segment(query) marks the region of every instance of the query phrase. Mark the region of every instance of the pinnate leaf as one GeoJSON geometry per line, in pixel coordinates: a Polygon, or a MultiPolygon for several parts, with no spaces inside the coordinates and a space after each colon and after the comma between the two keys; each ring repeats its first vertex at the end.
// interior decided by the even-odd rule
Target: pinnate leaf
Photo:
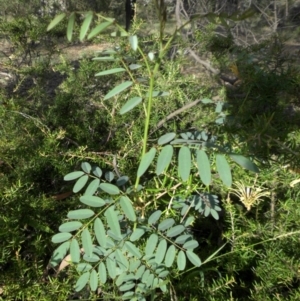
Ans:
{"type": "Polygon", "coordinates": [[[189,250],[188,251],[187,249],[186,254],[190,262],[195,266],[199,267],[201,265],[201,261],[199,257],[196,254],[189,250]]]}
{"type": "Polygon", "coordinates": [[[59,243],[64,242],[72,237],[72,234],[65,232],[64,233],[60,233],[56,234],[52,237],[52,242],[55,243],[59,243]]]}
{"type": "Polygon", "coordinates": [[[211,182],[211,171],[210,162],[208,157],[205,151],[201,150],[197,150],[197,165],[200,177],[203,183],[207,186],[209,186],[211,182]]]}
{"type": "Polygon", "coordinates": [[[50,23],[47,28],[47,32],[48,31],[52,29],[56,26],[65,18],[66,14],[65,13],[61,13],[63,14],[60,14],[56,16],[55,17],[50,23]]]}
{"type": "Polygon", "coordinates": [[[140,103],[141,103],[142,99],[141,97],[134,97],[130,99],[129,99],[122,107],[120,111],[121,116],[122,115],[130,111],[140,103]]]}
{"type": "Polygon", "coordinates": [[[80,291],[85,287],[89,280],[90,274],[90,272],[86,272],[80,276],[76,283],[75,287],[75,291],[78,292],[80,291]]]}
{"type": "Polygon", "coordinates": [[[258,173],[259,171],[259,170],[255,163],[254,163],[249,159],[241,155],[235,154],[230,154],[230,158],[238,164],[244,168],[253,172],[258,173]]]}
{"type": "Polygon", "coordinates": [[[100,218],[96,218],[94,222],[94,230],[96,238],[98,242],[101,247],[106,248],[106,235],[104,226],[100,218]]]}
{"type": "Polygon", "coordinates": [[[116,236],[121,237],[121,231],[119,222],[117,214],[113,207],[109,207],[105,212],[105,215],[107,219],[107,222],[111,230],[116,236]]]}
{"type": "Polygon", "coordinates": [[[169,165],[172,159],[173,153],[173,149],[172,145],[167,145],[163,147],[159,155],[157,160],[156,173],[158,175],[162,173],[169,165]]]}
{"type": "Polygon", "coordinates": [[[116,186],[110,183],[102,183],[99,185],[100,189],[101,189],[105,192],[111,195],[118,195],[120,192],[119,188],[116,186]]]}
{"type": "Polygon", "coordinates": [[[165,256],[167,248],[167,241],[164,239],[163,239],[159,242],[156,253],[155,258],[156,263],[158,263],[158,264],[162,262],[165,256]]]}
{"type": "Polygon", "coordinates": [[[68,216],[69,219],[85,219],[90,217],[94,215],[95,214],[92,210],[88,209],[77,209],[79,210],[74,210],[69,212],[67,216],[68,216]]]}
{"type": "Polygon", "coordinates": [[[74,171],[76,172],[72,172],[64,176],[64,180],[67,181],[69,181],[77,179],[84,175],[84,172],[82,171],[74,171]]]}
{"type": "Polygon", "coordinates": [[[70,246],[70,251],[71,259],[73,263],[79,263],[80,259],[80,248],[77,240],[75,239],[73,239],[70,246]]]}
{"type": "Polygon", "coordinates": [[[185,253],[181,250],[180,250],[177,257],[177,263],[178,271],[179,269],[181,271],[185,269],[186,265],[186,258],[185,253]]]}
{"type": "Polygon", "coordinates": [[[76,193],[80,191],[86,184],[89,178],[89,176],[88,175],[84,175],[78,179],[75,184],[73,188],[73,192],[76,193]]]}
{"type": "Polygon", "coordinates": [[[133,207],[131,203],[131,200],[126,196],[121,196],[120,200],[120,204],[127,218],[131,221],[136,221],[136,215],[133,207]]]}
{"type": "Polygon", "coordinates": [[[171,267],[174,261],[176,253],[176,249],[174,245],[170,245],[170,247],[168,249],[167,254],[166,252],[165,263],[166,267],[171,267]]]}
{"type": "Polygon", "coordinates": [[[101,23],[94,28],[92,29],[87,38],[88,40],[91,39],[100,33],[106,28],[112,24],[113,23],[113,19],[112,21],[108,21],[101,23]]]}
{"type": "Polygon", "coordinates": [[[82,243],[85,253],[88,256],[92,256],[93,252],[93,245],[91,236],[89,231],[87,228],[83,230],[81,235],[82,243]]]}
{"type": "Polygon", "coordinates": [[[96,271],[94,270],[92,270],[90,276],[89,282],[91,291],[96,291],[96,290],[98,287],[98,275],[96,271]]]}
{"type": "Polygon", "coordinates": [[[80,41],[84,41],[83,40],[85,37],[88,31],[93,18],[93,12],[89,11],[91,12],[87,12],[84,20],[81,27],[80,31],[80,35],[79,37],[80,41]]]}
{"type": "Polygon", "coordinates": [[[105,205],[107,203],[104,200],[99,197],[90,195],[85,195],[80,197],[80,202],[82,202],[82,203],[92,207],[101,207],[105,205]]]}
{"type": "Polygon", "coordinates": [[[59,231],[62,232],[70,232],[74,231],[78,229],[82,226],[82,223],[78,221],[70,221],[72,222],[67,222],[61,225],[60,224],[59,231]]]}

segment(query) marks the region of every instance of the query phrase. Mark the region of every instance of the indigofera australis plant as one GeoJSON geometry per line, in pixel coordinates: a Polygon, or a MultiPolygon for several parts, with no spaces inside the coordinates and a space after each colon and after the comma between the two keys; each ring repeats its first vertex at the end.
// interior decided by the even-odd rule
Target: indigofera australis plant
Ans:
{"type": "MultiPolygon", "coordinates": [[[[88,285],[91,291],[96,291],[100,287],[109,285],[117,291],[122,300],[144,300],[149,294],[153,300],[157,289],[166,292],[173,278],[192,266],[198,268],[204,264],[196,253],[198,243],[193,237],[190,227],[196,214],[210,215],[217,220],[221,211],[218,198],[209,192],[213,176],[212,168],[215,168],[224,185],[230,187],[232,183],[232,175],[228,157],[245,168],[254,172],[258,172],[256,165],[247,158],[239,154],[227,153],[218,142],[216,137],[211,137],[204,131],[189,132],[178,135],[174,132],[164,134],[151,147],[148,140],[153,103],[154,99],[169,96],[169,92],[156,90],[157,73],[164,67],[162,63],[167,51],[180,28],[176,29],[171,37],[166,39],[164,32],[166,9],[163,1],[155,0],[159,16],[160,28],[157,49],[147,52],[143,51],[136,35],[131,35],[125,31],[112,19],[97,15],[103,22],[90,29],[94,16],[92,12],[86,13],[79,34],[79,40],[90,39],[99,34],[108,27],[115,27],[117,31],[111,34],[118,39],[128,39],[131,50],[131,57],[122,57],[120,46],[104,51],[94,60],[119,62],[119,67],[99,72],[95,76],[104,76],[120,73],[127,74],[127,80],[117,84],[104,96],[104,100],[115,99],[122,102],[122,94],[127,93],[127,100],[120,110],[120,114],[125,114],[141,106],[145,115],[143,140],[141,142],[141,154],[134,182],[129,181],[129,176],[119,175],[115,180],[115,172],[107,172],[103,175],[102,169],[87,162],[81,163],[81,170],[69,173],[63,178],[67,181],[76,180],[73,189],[74,194],[84,191],[79,198],[81,205],[80,209],[69,211],[66,221],[59,228],[59,233],[53,236],[52,241],[60,246],[54,251],[51,261],[52,266],[60,266],[59,270],[69,265],[75,268],[79,274],[75,287],[75,291],[80,291],[88,285]],[[169,196],[169,206],[165,209],[153,187],[141,186],[141,178],[156,161],[155,171],[157,191],[165,191],[165,196],[169,196]],[[143,68],[147,74],[147,81],[140,79],[138,71],[143,68]],[[180,185],[185,194],[179,194],[176,190],[180,185]],[[177,174],[173,157],[177,154],[177,174]],[[193,183],[196,176],[198,184],[193,183]],[[170,182],[175,184],[168,188],[170,182]]],[[[75,20],[75,13],[71,13],[68,20],[67,37],[71,41],[75,20]]],[[[226,115],[222,111],[222,103],[217,103],[216,111],[219,115],[216,122],[221,125],[226,115]]],[[[59,14],[49,25],[49,31],[65,18],[67,14],[59,14]]],[[[211,99],[201,99],[204,105],[212,103],[211,99]]]]}

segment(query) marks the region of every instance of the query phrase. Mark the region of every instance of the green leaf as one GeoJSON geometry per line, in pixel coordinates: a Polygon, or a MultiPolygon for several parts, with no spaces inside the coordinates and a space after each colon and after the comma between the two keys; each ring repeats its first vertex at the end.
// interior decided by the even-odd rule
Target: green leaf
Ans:
{"type": "Polygon", "coordinates": [[[259,173],[259,170],[257,166],[249,159],[241,155],[235,154],[231,154],[229,155],[231,159],[244,168],[251,171],[255,173],[259,173]]]}
{"type": "Polygon", "coordinates": [[[194,253],[191,251],[187,250],[186,253],[187,256],[190,262],[195,266],[199,267],[201,265],[201,261],[199,257],[194,253]]]}
{"type": "Polygon", "coordinates": [[[177,263],[178,271],[179,269],[181,271],[185,269],[186,265],[186,258],[185,253],[181,250],[180,250],[177,257],[177,263]]]}
{"type": "Polygon", "coordinates": [[[67,38],[69,42],[71,42],[73,33],[74,26],[75,20],[75,14],[73,11],[70,16],[68,21],[67,32],[67,38]]]}
{"type": "Polygon", "coordinates": [[[90,276],[90,272],[85,272],[87,273],[82,274],[77,281],[75,287],[75,291],[78,292],[82,290],[86,285],[88,282],[90,276]]]}
{"type": "Polygon", "coordinates": [[[158,237],[157,235],[153,233],[148,239],[146,244],[145,253],[145,254],[149,256],[153,254],[156,247],[158,241],[158,237]]]}
{"type": "Polygon", "coordinates": [[[93,252],[93,245],[90,233],[88,229],[86,227],[82,232],[81,236],[82,242],[83,247],[86,255],[88,256],[92,256],[93,252]]]}
{"type": "Polygon", "coordinates": [[[56,26],[65,18],[66,14],[65,13],[61,13],[63,14],[60,14],[56,16],[55,17],[50,23],[47,28],[47,32],[48,31],[52,29],[56,26]]]}
{"type": "Polygon", "coordinates": [[[113,74],[126,71],[126,69],[122,68],[113,68],[115,69],[111,69],[100,72],[94,75],[96,76],[100,76],[113,74]]]}
{"type": "Polygon", "coordinates": [[[128,87],[132,86],[133,82],[131,81],[125,81],[114,88],[105,95],[104,100],[106,100],[113,97],[117,95],[128,88],[128,87]]]}
{"type": "Polygon", "coordinates": [[[116,185],[119,187],[121,187],[125,185],[129,180],[128,176],[122,176],[116,180],[116,185]]]}
{"type": "Polygon", "coordinates": [[[132,64],[130,65],[129,66],[130,71],[131,70],[135,70],[140,68],[143,66],[141,65],[136,64],[132,64]]]}
{"type": "Polygon", "coordinates": [[[91,264],[87,263],[80,263],[76,266],[76,270],[79,272],[85,272],[89,271],[93,268],[91,264]]]}
{"type": "Polygon", "coordinates": [[[89,195],[92,196],[97,190],[100,184],[100,179],[97,178],[90,182],[90,183],[86,189],[84,194],[85,196],[89,195]]]}
{"type": "Polygon", "coordinates": [[[216,157],[216,163],[217,169],[221,179],[226,186],[230,187],[232,184],[232,177],[230,167],[224,155],[220,154],[217,154],[216,157]]]}
{"type": "Polygon", "coordinates": [[[96,57],[91,60],[104,61],[115,61],[119,60],[112,56],[104,56],[100,57],[96,57]]]}
{"type": "Polygon", "coordinates": [[[100,189],[101,189],[105,192],[111,195],[116,195],[120,194],[120,191],[118,187],[112,184],[108,183],[102,183],[99,185],[100,189]]]}
{"type": "Polygon", "coordinates": [[[134,242],[135,241],[139,239],[143,236],[146,231],[144,228],[136,228],[133,232],[130,237],[130,241],[134,242]]]}
{"type": "Polygon", "coordinates": [[[146,172],[153,160],[155,156],[156,152],[156,148],[152,147],[147,153],[146,152],[142,159],[139,165],[138,169],[137,176],[140,177],[146,172]]]}
{"type": "Polygon", "coordinates": [[[134,36],[129,36],[129,41],[131,48],[135,51],[137,50],[138,46],[138,39],[136,35],[132,35],[134,36]]]}
{"type": "Polygon", "coordinates": [[[136,221],[136,215],[130,199],[126,196],[121,196],[120,200],[120,204],[127,218],[131,221],[136,221]]]}
{"type": "Polygon", "coordinates": [[[133,301],[137,300],[132,297],[134,297],[134,293],[133,291],[130,291],[126,292],[126,293],[122,295],[122,300],[135,300],[133,301]]]}
{"type": "Polygon", "coordinates": [[[120,114],[122,115],[128,112],[138,105],[140,102],[141,104],[142,98],[140,97],[134,97],[130,99],[122,106],[122,108],[120,110],[120,114]]]}
{"type": "Polygon", "coordinates": [[[106,261],[106,265],[109,276],[113,279],[115,279],[115,278],[117,274],[116,267],[116,263],[114,258],[112,257],[114,256],[111,256],[107,257],[106,261]]]}
{"type": "Polygon", "coordinates": [[[154,276],[153,274],[150,274],[148,278],[146,283],[147,287],[151,288],[153,284],[154,276]]]}
{"type": "Polygon", "coordinates": [[[167,254],[166,252],[165,263],[166,267],[171,267],[174,261],[176,253],[176,249],[174,245],[171,245],[168,249],[167,254]]]}
{"type": "Polygon", "coordinates": [[[146,268],[145,265],[141,265],[137,270],[137,271],[135,275],[135,279],[137,280],[141,279],[143,274],[144,274],[146,268]]]}
{"type": "Polygon", "coordinates": [[[185,242],[183,246],[183,248],[187,249],[191,249],[192,250],[198,247],[199,245],[197,241],[195,240],[190,240],[186,242],[185,242]]]}
{"type": "Polygon", "coordinates": [[[77,240],[75,239],[74,238],[71,242],[70,249],[70,253],[72,262],[75,263],[79,263],[80,259],[80,254],[81,254],[79,245],[77,240]]]}
{"type": "Polygon", "coordinates": [[[217,211],[212,208],[211,207],[210,213],[214,219],[219,220],[219,215],[217,211]]]}
{"type": "Polygon", "coordinates": [[[101,262],[99,265],[98,270],[99,278],[101,283],[104,284],[106,283],[107,279],[107,275],[106,268],[104,262],[101,262]]]}
{"type": "Polygon", "coordinates": [[[141,263],[141,261],[136,259],[137,258],[131,258],[130,261],[129,271],[132,272],[136,271],[140,265],[141,263]]]}
{"type": "Polygon", "coordinates": [[[125,244],[126,249],[134,256],[136,256],[138,259],[142,257],[142,256],[139,250],[135,245],[128,241],[126,241],[125,244]]]}
{"type": "Polygon", "coordinates": [[[64,242],[72,237],[72,234],[68,233],[57,233],[59,234],[55,234],[52,238],[52,242],[55,243],[59,243],[64,242]]]}
{"type": "MultiPolygon", "coordinates": [[[[152,96],[153,97],[161,97],[168,96],[169,94],[169,92],[161,91],[153,91],[152,96]]],[[[149,93],[147,93],[147,97],[149,97],[149,93]]]]}
{"type": "Polygon", "coordinates": [[[78,229],[82,226],[82,223],[77,221],[70,221],[72,222],[67,222],[61,225],[60,224],[59,231],[62,232],[70,232],[74,231],[78,229]]]}
{"type": "Polygon", "coordinates": [[[93,18],[93,11],[92,13],[91,11],[86,13],[85,18],[82,24],[80,31],[80,35],[79,37],[80,41],[84,41],[83,40],[85,37],[88,31],[93,18]]]}
{"type": "Polygon", "coordinates": [[[173,153],[173,148],[171,145],[167,145],[163,147],[159,155],[157,160],[156,173],[158,175],[162,173],[169,165],[172,159],[173,153]]]}
{"type": "Polygon", "coordinates": [[[155,257],[155,262],[159,264],[162,262],[165,256],[167,248],[167,241],[164,239],[162,239],[159,243],[157,249],[155,257]]]}
{"type": "Polygon", "coordinates": [[[181,177],[182,181],[187,181],[189,178],[191,166],[191,154],[190,149],[186,146],[182,146],[179,151],[178,160],[178,170],[179,174],[181,177]]]}
{"type": "Polygon", "coordinates": [[[134,287],[135,285],[135,283],[133,282],[130,282],[126,283],[119,287],[119,290],[122,291],[128,291],[134,287]]]}
{"type": "Polygon", "coordinates": [[[152,61],[154,60],[154,53],[153,52],[149,52],[148,55],[148,56],[151,62],[152,61]]]}
{"type": "Polygon", "coordinates": [[[169,237],[174,237],[182,233],[185,229],[186,228],[182,225],[177,225],[167,231],[166,235],[169,237]]]}
{"type": "Polygon", "coordinates": [[[156,210],[158,211],[153,212],[148,219],[148,224],[151,225],[155,224],[159,219],[162,213],[162,211],[160,210],[156,210]]]}
{"type": "Polygon", "coordinates": [[[108,170],[105,174],[105,178],[108,182],[112,182],[114,180],[115,176],[113,172],[109,171],[108,170]]]}
{"type": "Polygon", "coordinates": [[[118,248],[115,252],[115,258],[116,262],[121,269],[123,271],[127,271],[129,267],[129,263],[128,261],[119,249],[118,248]]]}
{"type": "Polygon", "coordinates": [[[80,202],[82,202],[82,203],[92,207],[101,207],[107,204],[106,203],[103,199],[100,198],[100,197],[89,195],[85,195],[80,197],[80,202]]]}
{"type": "Polygon", "coordinates": [[[205,98],[200,101],[204,104],[213,103],[213,101],[212,100],[208,98],[205,98]]]}
{"type": "Polygon", "coordinates": [[[86,173],[88,174],[90,173],[92,169],[91,165],[87,162],[83,162],[81,165],[82,170],[86,173]]]}
{"type": "Polygon", "coordinates": [[[105,212],[105,215],[107,219],[108,224],[112,232],[119,237],[123,237],[121,235],[121,231],[119,222],[118,217],[116,212],[115,212],[113,207],[109,207],[105,212]]]}
{"type": "Polygon", "coordinates": [[[98,255],[94,254],[93,254],[90,256],[89,256],[86,254],[84,254],[83,259],[88,262],[92,262],[93,263],[98,262],[100,261],[100,257],[98,255]]]}
{"type": "Polygon", "coordinates": [[[106,248],[106,234],[105,229],[101,220],[102,219],[96,218],[94,222],[94,230],[96,238],[98,242],[101,247],[106,248]]]}
{"type": "Polygon", "coordinates": [[[202,182],[207,186],[209,186],[211,182],[211,171],[210,162],[208,157],[205,151],[201,150],[197,150],[197,165],[200,177],[202,182]]]}
{"type": "Polygon", "coordinates": [[[73,192],[76,193],[80,191],[86,184],[89,178],[89,176],[88,175],[84,175],[78,179],[75,184],[73,188],[73,192]]]}
{"type": "Polygon", "coordinates": [[[185,235],[178,236],[175,241],[177,244],[183,244],[188,240],[192,238],[193,237],[189,234],[183,234],[185,235]]]}
{"type": "Polygon", "coordinates": [[[158,226],[158,230],[163,231],[167,230],[168,229],[174,225],[175,221],[174,219],[170,218],[163,220],[158,226]]]}
{"type": "Polygon", "coordinates": [[[174,139],[176,135],[176,133],[172,132],[170,133],[165,134],[158,139],[158,145],[162,145],[168,143],[174,139]]]}
{"type": "Polygon", "coordinates": [[[91,291],[96,291],[96,290],[98,287],[98,276],[96,271],[94,270],[92,270],[90,276],[89,282],[91,291]]]}
{"type": "Polygon", "coordinates": [[[76,172],[72,172],[64,176],[64,180],[66,181],[70,181],[76,179],[77,179],[84,175],[84,172],[82,171],[74,171],[76,172]]]}
{"type": "Polygon", "coordinates": [[[97,167],[93,169],[93,174],[99,178],[101,178],[102,174],[102,172],[101,168],[97,167]]]}
{"type": "Polygon", "coordinates": [[[50,264],[52,267],[56,267],[65,257],[69,249],[70,245],[70,241],[66,241],[57,248],[55,250],[53,253],[52,258],[51,256],[50,264]]]}
{"type": "Polygon", "coordinates": [[[105,29],[110,26],[113,22],[114,21],[107,21],[102,23],[101,23],[96,26],[96,27],[92,29],[87,38],[89,40],[91,39],[100,33],[105,29]]]}
{"type": "Polygon", "coordinates": [[[92,210],[88,209],[77,209],[79,210],[74,210],[69,212],[67,216],[70,219],[85,219],[90,217],[94,215],[95,214],[92,210]]]}

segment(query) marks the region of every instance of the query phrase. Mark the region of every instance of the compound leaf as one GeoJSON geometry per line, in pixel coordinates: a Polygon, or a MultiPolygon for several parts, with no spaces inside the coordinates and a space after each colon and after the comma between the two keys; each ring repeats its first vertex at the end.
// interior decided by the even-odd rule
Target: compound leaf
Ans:
{"type": "Polygon", "coordinates": [[[142,237],[145,232],[145,229],[143,228],[136,228],[133,232],[130,237],[130,241],[134,242],[135,241],[142,237]]]}
{"type": "Polygon", "coordinates": [[[119,249],[118,248],[115,252],[115,256],[116,262],[121,269],[123,271],[127,271],[129,267],[129,263],[128,261],[119,249]]]}
{"type": "Polygon", "coordinates": [[[142,256],[139,250],[135,245],[128,241],[126,241],[125,244],[125,246],[127,249],[132,255],[137,257],[138,259],[142,257],[142,256]]]}
{"type": "Polygon", "coordinates": [[[114,258],[112,257],[114,256],[110,256],[108,257],[107,257],[106,261],[106,265],[109,276],[113,279],[116,277],[116,263],[114,258]]]}
{"type": "Polygon", "coordinates": [[[183,248],[187,249],[191,249],[192,250],[198,247],[199,244],[198,243],[196,240],[190,240],[186,242],[185,242],[183,246],[183,248]]]}

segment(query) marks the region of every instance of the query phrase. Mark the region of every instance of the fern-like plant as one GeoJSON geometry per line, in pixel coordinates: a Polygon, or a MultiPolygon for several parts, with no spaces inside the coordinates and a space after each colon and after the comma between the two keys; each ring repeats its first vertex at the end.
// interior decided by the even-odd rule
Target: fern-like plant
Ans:
{"type": "MultiPolygon", "coordinates": [[[[150,146],[148,140],[152,108],[156,99],[169,96],[169,91],[156,90],[156,81],[167,52],[180,28],[176,29],[171,37],[166,39],[164,32],[166,17],[166,8],[163,0],[155,0],[160,24],[158,48],[145,53],[139,43],[138,35],[129,35],[112,19],[98,16],[103,22],[90,29],[94,15],[91,11],[86,14],[80,29],[80,40],[91,39],[111,25],[118,30],[112,34],[123,46],[122,39],[128,39],[131,54],[124,57],[119,46],[100,53],[95,59],[101,62],[108,61],[119,63],[119,67],[99,72],[95,76],[105,76],[120,73],[126,74],[127,80],[117,84],[104,96],[104,100],[116,98],[120,101],[125,92],[128,99],[121,107],[120,114],[125,114],[142,106],[145,115],[144,134],[141,145],[140,161],[137,165],[136,178],[129,181],[129,177],[119,175],[116,180],[113,172],[106,172],[104,178],[101,168],[84,161],[80,171],[71,172],[64,177],[66,181],[76,180],[73,189],[74,193],[83,192],[79,199],[81,203],[79,209],[69,211],[66,221],[59,228],[59,233],[52,237],[53,243],[60,244],[54,252],[51,261],[52,266],[60,265],[59,271],[69,264],[80,273],[75,286],[75,291],[80,291],[88,285],[92,292],[105,284],[113,286],[122,300],[144,300],[150,294],[153,301],[157,289],[165,293],[173,276],[190,267],[200,267],[202,263],[195,250],[198,246],[190,228],[196,213],[219,218],[219,199],[208,191],[213,178],[212,165],[216,167],[219,177],[228,188],[233,183],[228,157],[243,167],[255,172],[259,171],[253,162],[241,155],[232,153],[220,145],[215,137],[209,137],[206,132],[166,133],[150,146]],[[166,195],[170,195],[168,209],[158,202],[158,195],[141,183],[141,178],[156,160],[155,172],[157,179],[158,190],[164,190],[166,195]],[[147,78],[141,78],[138,71],[143,68],[147,73],[147,78]],[[176,153],[178,175],[174,172],[175,164],[173,158],[176,153]],[[165,188],[171,180],[177,182],[170,188],[165,188]],[[184,194],[176,193],[176,189],[181,185],[184,194]],[[199,176],[197,185],[193,184],[193,179],[199,176]],[[172,165],[172,176],[167,172],[172,165]],[[168,215],[171,209],[173,213],[172,218],[168,215]],[[148,206],[151,202],[156,205],[148,206]]],[[[71,41],[75,20],[75,13],[71,13],[68,20],[67,37],[71,41]]],[[[67,14],[59,14],[49,25],[49,31],[65,18],[67,14]]],[[[220,114],[217,123],[222,124],[225,115],[222,111],[222,103],[218,103],[215,111],[220,114]]],[[[213,103],[208,99],[202,99],[203,104],[213,103]]]]}

